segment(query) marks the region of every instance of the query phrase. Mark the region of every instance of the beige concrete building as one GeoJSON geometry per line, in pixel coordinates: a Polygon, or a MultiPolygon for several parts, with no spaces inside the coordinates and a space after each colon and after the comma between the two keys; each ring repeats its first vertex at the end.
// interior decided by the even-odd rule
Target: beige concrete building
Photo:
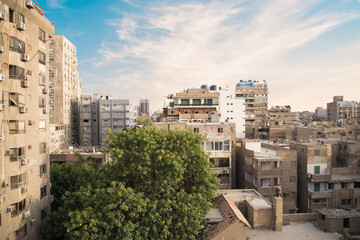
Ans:
{"type": "Polygon", "coordinates": [[[334,96],[333,98],[333,102],[329,103],[327,103],[327,120],[331,121],[335,121],[338,124],[357,124],[358,120],[358,112],[359,104],[355,101],[344,101],[344,100],[343,96],[334,96]]]}
{"type": "Polygon", "coordinates": [[[214,174],[218,174],[218,178],[220,179],[220,184],[219,189],[228,189],[235,188],[236,182],[235,162],[236,158],[235,154],[236,152],[235,146],[236,140],[236,128],[234,123],[162,123],[156,123],[155,125],[158,129],[175,130],[188,130],[190,127],[195,132],[201,134],[206,134],[206,140],[203,144],[204,149],[207,154],[209,154],[209,161],[213,164],[212,171],[214,174]]]}
{"type": "Polygon", "coordinates": [[[0,86],[1,95],[0,112],[0,220],[0,239],[40,239],[40,226],[46,215],[46,209],[50,206],[49,150],[50,135],[49,124],[49,97],[48,93],[49,75],[49,66],[48,62],[49,50],[49,41],[53,36],[55,30],[53,24],[45,15],[41,7],[32,1],[0,0],[0,59],[1,63],[0,86]]]}
{"type": "Polygon", "coordinates": [[[61,124],[50,123],[50,153],[52,153],[60,151],[61,149],[65,149],[65,131],[64,126],[65,125],[61,124]]]}
{"type": "Polygon", "coordinates": [[[78,142],[78,103],[80,96],[80,83],[77,65],[76,48],[64,35],[55,35],[54,38],[49,41],[49,72],[50,70],[49,76],[50,114],[50,122],[54,123],[58,125],[63,125],[65,136],[65,147],[73,145],[78,142]]]}
{"type": "MultiPolygon", "coordinates": [[[[358,236],[360,233],[360,209],[335,209],[323,209],[318,211],[317,216],[317,221],[321,227],[323,227],[326,231],[331,232],[336,232],[345,234],[356,235],[358,236]]],[[[357,239],[355,238],[351,238],[349,235],[349,239],[357,239]]]]}
{"type": "Polygon", "coordinates": [[[266,115],[268,111],[268,88],[266,80],[262,81],[251,80],[245,81],[241,80],[237,84],[235,90],[236,98],[245,99],[245,111],[246,115],[245,119],[246,123],[262,123],[265,119],[266,115]]]}
{"type": "Polygon", "coordinates": [[[283,189],[284,213],[295,213],[297,210],[296,204],[297,194],[297,173],[296,169],[297,161],[296,151],[274,144],[262,142],[259,140],[242,140],[241,143],[236,145],[237,167],[237,182],[239,188],[254,189],[270,201],[272,202],[276,187],[280,187],[283,189]]]}
{"type": "Polygon", "coordinates": [[[291,124],[298,122],[299,122],[299,112],[291,112],[291,108],[288,104],[284,106],[275,106],[268,110],[268,118],[266,121],[267,123],[272,125],[279,126],[291,124]]]}
{"type": "Polygon", "coordinates": [[[169,105],[164,108],[164,117],[167,122],[212,122],[211,118],[216,118],[212,121],[218,122],[219,98],[219,92],[211,92],[206,86],[202,86],[202,88],[187,89],[186,91],[174,94],[175,95],[171,94],[167,97],[169,105]]]}

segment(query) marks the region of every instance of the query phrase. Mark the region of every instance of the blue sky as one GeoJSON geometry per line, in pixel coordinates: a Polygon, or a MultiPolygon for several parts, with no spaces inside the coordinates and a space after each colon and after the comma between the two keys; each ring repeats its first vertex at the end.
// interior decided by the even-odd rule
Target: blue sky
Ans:
{"type": "Polygon", "coordinates": [[[326,107],[326,103],[331,101],[333,95],[344,95],[345,100],[360,101],[360,0],[325,1],[315,0],[301,0],[265,1],[261,0],[213,1],[149,1],[127,0],[100,1],[90,0],[37,0],[46,10],[46,14],[55,24],[56,34],[64,35],[77,46],[77,53],[81,83],[83,87],[83,93],[101,92],[110,93],[113,97],[130,99],[131,103],[136,104],[140,98],[149,98],[151,110],[161,109],[164,96],[181,90],[206,84],[228,85],[232,90],[240,79],[267,80],[269,85],[269,107],[275,105],[291,105],[294,110],[313,110],[318,106],[326,107]]]}

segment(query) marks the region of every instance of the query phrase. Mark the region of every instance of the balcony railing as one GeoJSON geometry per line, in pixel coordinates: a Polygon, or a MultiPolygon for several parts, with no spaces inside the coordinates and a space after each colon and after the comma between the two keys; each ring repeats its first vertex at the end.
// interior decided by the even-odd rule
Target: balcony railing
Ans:
{"type": "Polygon", "coordinates": [[[331,176],[330,173],[320,174],[312,174],[308,173],[308,179],[310,179],[312,183],[313,182],[320,182],[329,181],[331,180],[331,176]]]}
{"type": "Polygon", "coordinates": [[[313,192],[309,191],[308,194],[310,195],[311,199],[327,198],[331,198],[331,191],[315,192],[313,192]]]}
{"type": "Polygon", "coordinates": [[[218,104],[212,103],[213,104],[208,103],[205,103],[201,104],[172,104],[175,106],[218,106],[218,104]]]}

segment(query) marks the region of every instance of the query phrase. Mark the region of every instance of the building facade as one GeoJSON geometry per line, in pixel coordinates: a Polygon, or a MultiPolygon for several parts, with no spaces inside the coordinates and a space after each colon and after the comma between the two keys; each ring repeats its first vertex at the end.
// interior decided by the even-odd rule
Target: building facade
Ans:
{"type": "Polygon", "coordinates": [[[241,141],[241,144],[237,144],[236,149],[237,165],[237,183],[239,188],[254,189],[257,191],[271,202],[273,202],[276,187],[281,187],[283,192],[283,203],[284,213],[295,213],[297,210],[296,204],[297,194],[297,172],[296,168],[297,162],[297,158],[296,151],[278,145],[262,142],[259,140],[251,140],[247,139],[241,141]]]}
{"type": "Polygon", "coordinates": [[[80,86],[79,75],[77,67],[76,47],[63,35],[55,35],[54,38],[49,41],[49,60],[50,64],[49,68],[50,72],[49,76],[50,78],[49,84],[50,106],[50,122],[59,125],[63,125],[65,136],[65,148],[78,143],[78,103],[80,95],[80,86]]]}
{"type": "Polygon", "coordinates": [[[79,112],[80,132],[80,146],[106,146],[106,134],[110,128],[112,132],[115,132],[127,128],[131,128],[136,126],[136,116],[134,113],[134,109],[130,107],[129,100],[121,99],[111,99],[110,96],[102,94],[95,94],[91,95],[81,95],[79,112]]]}
{"type": "Polygon", "coordinates": [[[277,126],[287,125],[288,124],[292,124],[296,122],[299,122],[299,112],[291,112],[291,107],[288,105],[284,105],[286,106],[275,106],[268,110],[268,119],[266,120],[269,124],[277,126]]]}
{"type": "Polygon", "coordinates": [[[143,116],[144,115],[149,116],[150,112],[149,105],[149,100],[147,99],[141,99],[139,102],[139,116],[143,116]]]}
{"type": "Polygon", "coordinates": [[[48,62],[49,52],[49,41],[53,38],[55,30],[53,24],[45,15],[41,7],[33,1],[22,1],[0,0],[0,59],[1,63],[0,86],[1,95],[0,114],[0,227],[0,239],[40,239],[40,224],[46,217],[46,210],[50,205],[49,150],[50,135],[49,122],[49,66],[48,62]]]}
{"type": "Polygon", "coordinates": [[[327,118],[327,109],[325,109],[321,107],[318,107],[315,109],[314,120],[326,120],[327,118]]]}
{"type": "Polygon", "coordinates": [[[333,102],[329,103],[327,103],[327,120],[330,121],[334,121],[338,124],[356,124],[358,121],[358,112],[359,104],[355,101],[344,101],[344,100],[343,96],[334,96],[333,98],[333,102]]]}

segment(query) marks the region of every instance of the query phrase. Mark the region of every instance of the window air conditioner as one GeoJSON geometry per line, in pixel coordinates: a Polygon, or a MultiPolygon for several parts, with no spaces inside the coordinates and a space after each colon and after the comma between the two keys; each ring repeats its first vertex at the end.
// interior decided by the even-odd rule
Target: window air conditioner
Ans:
{"type": "Polygon", "coordinates": [[[25,29],[25,23],[21,22],[19,22],[19,24],[18,22],[16,26],[18,30],[24,31],[25,29]]]}
{"type": "Polygon", "coordinates": [[[24,186],[26,187],[22,187],[21,190],[21,194],[23,194],[29,191],[29,186],[24,186]]]}
{"type": "Polygon", "coordinates": [[[5,20],[5,14],[2,12],[0,12],[0,20],[5,20]]]}
{"type": "Polygon", "coordinates": [[[6,198],[6,195],[1,195],[0,198],[0,203],[1,203],[5,202],[6,198]]]}
{"type": "Polygon", "coordinates": [[[9,205],[6,209],[6,212],[13,212],[15,210],[15,206],[10,205],[10,207],[9,205]]]}
{"type": "Polygon", "coordinates": [[[26,219],[30,217],[30,211],[27,211],[22,214],[23,219],[26,219]]]}
{"type": "Polygon", "coordinates": [[[43,94],[48,94],[49,93],[49,89],[45,88],[42,90],[43,94]]]}
{"type": "Polygon", "coordinates": [[[28,125],[34,125],[35,123],[35,121],[33,120],[28,120],[28,125]]]}
{"type": "Polygon", "coordinates": [[[49,113],[49,109],[45,108],[43,110],[43,114],[48,114],[49,113]]]}
{"type": "Polygon", "coordinates": [[[36,220],[37,219],[33,218],[30,220],[30,224],[33,225],[35,224],[36,220]]]}
{"type": "Polygon", "coordinates": [[[21,165],[25,165],[29,164],[29,159],[21,159],[21,165]]]}
{"type": "Polygon", "coordinates": [[[34,8],[33,3],[33,1],[31,0],[26,0],[26,6],[29,8],[34,8]]]}
{"type": "Polygon", "coordinates": [[[0,73],[0,81],[5,81],[5,76],[4,75],[0,73]]]}
{"type": "Polygon", "coordinates": [[[26,61],[26,62],[30,61],[30,56],[24,53],[22,54],[21,55],[21,61],[26,61]]]}
{"type": "Polygon", "coordinates": [[[4,46],[0,46],[0,52],[3,53],[4,51],[4,46]]]}
{"type": "Polygon", "coordinates": [[[24,81],[21,81],[21,87],[26,88],[28,88],[30,86],[30,82],[26,80],[22,80],[24,81]]]}
{"type": "Polygon", "coordinates": [[[0,104],[0,111],[3,111],[5,109],[5,105],[4,104],[0,104]]]}
{"type": "Polygon", "coordinates": [[[223,170],[224,174],[229,174],[231,172],[227,169],[223,170]]]}
{"type": "Polygon", "coordinates": [[[27,113],[28,112],[28,108],[26,107],[19,107],[19,112],[22,113],[27,113]]]}

